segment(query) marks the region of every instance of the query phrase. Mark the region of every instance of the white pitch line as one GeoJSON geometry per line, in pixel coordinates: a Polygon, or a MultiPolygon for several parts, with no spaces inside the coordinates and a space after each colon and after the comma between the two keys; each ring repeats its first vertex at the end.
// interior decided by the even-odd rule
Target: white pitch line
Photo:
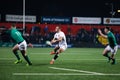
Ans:
{"type": "Polygon", "coordinates": [[[120,74],[89,74],[75,73],[14,73],[11,75],[18,76],[80,76],[78,75],[85,76],[120,76],[120,74]]]}
{"type": "Polygon", "coordinates": [[[91,74],[94,74],[97,75],[95,74],[100,75],[105,75],[102,73],[94,72],[81,70],[74,69],[62,68],[54,67],[50,67],[48,68],[60,70],[70,71],[79,72],[91,74]]]}
{"type": "MultiPolygon", "coordinates": [[[[67,61],[72,60],[81,60],[88,61],[86,60],[93,61],[103,61],[107,59],[59,59],[62,60],[69,60],[67,61]]],[[[0,58],[0,60],[16,60],[16,58],[0,58]]],[[[35,58],[37,59],[31,59],[34,60],[50,60],[48,59],[41,59],[37,58],[39,59],[35,58]]],[[[120,59],[116,59],[119,60],[120,60],[120,59]]]]}
{"type": "MultiPolygon", "coordinates": [[[[74,53],[76,52],[72,53],[73,52],[69,53],[65,53],[62,55],[67,55],[65,54],[69,55],[67,54],[72,55],[93,55],[91,54],[84,54],[74,53]]],[[[35,55],[49,55],[49,53],[30,53],[28,54],[35,55]]]]}
{"type": "MultiPolygon", "coordinates": [[[[105,59],[61,59],[64,60],[107,60],[105,59]]],[[[0,58],[0,60],[15,60],[17,58],[0,58]]],[[[32,59],[35,60],[50,60],[48,59],[32,59]]],[[[120,60],[120,59],[119,58],[119,60],[120,60]]]]}
{"type": "Polygon", "coordinates": [[[0,58],[0,60],[15,60],[17,58],[0,58]]]}
{"type": "MultiPolygon", "coordinates": [[[[97,61],[95,60],[102,61],[107,59],[60,59],[63,60],[84,60],[87,61],[85,60],[93,61],[91,60],[95,61],[93,60],[97,61]]],[[[118,60],[118,59],[117,58],[117,60],[118,60]]]]}
{"type": "MultiPolygon", "coordinates": [[[[63,54],[74,54],[86,53],[86,55],[90,55],[96,53],[98,53],[99,52],[99,53],[102,53],[100,52],[99,51],[97,52],[92,51],[94,52],[92,53],[93,52],[89,53],[89,51],[82,51],[80,52],[66,52],[63,54]]],[[[46,52],[32,52],[28,54],[49,54],[51,52],[46,53],[48,52],[44,53],[46,52]]],[[[83,54],[83,55],[84,55],[85,54],[83,54]]]]}

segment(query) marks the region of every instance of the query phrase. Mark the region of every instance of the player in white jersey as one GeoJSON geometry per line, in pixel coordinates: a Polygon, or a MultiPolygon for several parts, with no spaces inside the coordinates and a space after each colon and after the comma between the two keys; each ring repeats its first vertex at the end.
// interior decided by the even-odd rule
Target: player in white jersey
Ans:
{"type": "Polygon", "coordinates": [[[67,46],[66,37],[64,33],[63,31],[62,33],[60,26],[56,26],[55,31],[56,32],[53,39],[51,40],[51,44],[57,43],[55,44],[57,44],[55,48],[53,49],[55,50],[50,53],[52,56],[54,53],[54,56],[52,60],[51,59],[50,64],[54,64],[54,61],[58,58],[59,54],[60,53],[61,53],[67,49],[67,46]]]}

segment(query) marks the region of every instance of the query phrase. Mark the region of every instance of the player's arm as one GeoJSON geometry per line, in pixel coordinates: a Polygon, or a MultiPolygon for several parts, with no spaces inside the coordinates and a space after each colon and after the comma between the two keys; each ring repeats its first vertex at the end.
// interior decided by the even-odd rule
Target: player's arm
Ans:
{"type": "Polygon", "coordinates": [[[33,47],[33,46],[26,37],[22,35],[22,36],[25,40],[27,43],[29,47],[33,47]]]}
{"type": "Polygon", "coordinates": [[[62,41],[62,39],[64,38],[60,37],[57,39],[53,38],[53,41],[52,39],[51,44],[62,41]]]}
{"type": "Polygon", "coordinates": [[[54,37],[51,41],[51,44],[56,43],[56,39],[54,37]]]}
{"type": "Polygon", "coordinates": [[[98,32],[102,37],[107,38],[108,38],[106,35],[105,36],[99,28],[98,31],[98,32]]]}
{"type": "Polygon", "coordinates": [[[62,41],[62,39],[64,38],[60,37],[55,41],[58,42],[62,41]]]}

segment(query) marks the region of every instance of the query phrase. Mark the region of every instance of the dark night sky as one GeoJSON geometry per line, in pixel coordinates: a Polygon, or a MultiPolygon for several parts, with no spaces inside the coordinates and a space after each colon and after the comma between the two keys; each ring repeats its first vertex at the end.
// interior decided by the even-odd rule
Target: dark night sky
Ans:
{"type": "MultiPolygon", "coordinates": [[[[26,0],[26,14],[29,15],[46,16],[74,16],[91,17],[111,17],[110,10],[111,12],[111,5],[106,5],[106,3],[113,3],[114,5],[114,10],[120,9],[120,0],[26,0]]],[[[2,0],[0,3],[0,14],[22,14],[23,5],[21,4],[23,4],[22,0],[2,0]]],[[[117,12],[114,17],[119,17],[119,15],[117,12]]]]}

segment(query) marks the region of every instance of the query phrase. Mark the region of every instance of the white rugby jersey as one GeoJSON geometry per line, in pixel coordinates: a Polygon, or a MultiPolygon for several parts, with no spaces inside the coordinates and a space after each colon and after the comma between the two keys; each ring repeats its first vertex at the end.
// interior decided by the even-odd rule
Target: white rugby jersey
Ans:
{"type": "Polygon", "coordinates": [[[67,46],[66,37],[64,33],[65,32],[59,31],[61,32],[55,33],[54,38],[55,39],[59,39],[61,36],[63,38],[62,41],[61,40],[58,44],[60,45],[58,46],[63,46],[63,45],[67,46]]]}

